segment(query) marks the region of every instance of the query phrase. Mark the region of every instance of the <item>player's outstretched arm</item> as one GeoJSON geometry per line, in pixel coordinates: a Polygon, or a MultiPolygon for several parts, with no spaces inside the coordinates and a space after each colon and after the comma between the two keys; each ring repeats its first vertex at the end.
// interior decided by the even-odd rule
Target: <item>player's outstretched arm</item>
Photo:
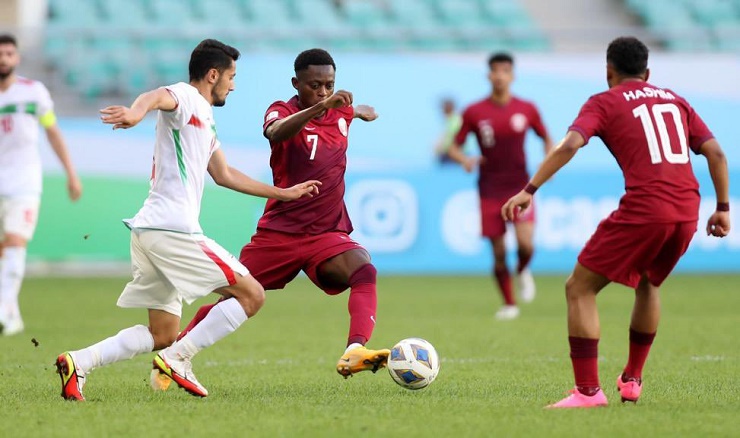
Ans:
{"type": "Polygon", "coordinates": [[[280,142],[293,137],[302,131],[309,122],[314,118],[321,115],[328,109],[343,107],[352,105],[352,95],[349,91],[339,90],[331,96],[316,104],[282,119],[276,121],[269,125],[264,133],[265,137],[272,142],[280,142]]]}
{"type": "Polygon", "coordinates": [[[378,115],[373,107],[368,105],[358,105],[354,107],[354,118],[358,118],[361,120],[368,122],[376,120],[378,117],[378,115]]]}
{"type": "Polygon", "coordinates": [[[113,129],[121,128],[126,129],[134,126],[140,122],[149,111],[156,110],[172,111],[177,108],[178,103],[168,90],[163,87],[143,93],[136,98],[131,107],[119,106],[110,106],[100,110],[102,123],[113,125],[113,129]]]}
{"type": "Polygon", "coordinates": [[[535,174],[525,188],[506,202],[502,208],[502,217],[506,220],[514,220],[516,212],[525,210],[531,203],[534,192],[543,184],[548,180],[573,158],[577,152],[585,143],[585,139],[578,133],[573,131],[569,131],[563,140],[548,153],[535,174]]]}
{"type": "Polygon", "coordinates": [[[209,162],[208,171],[216,183],[221,186],[246,194],[283,201],[290,201],[305,197],[312,197],[319,192],[320,181],[314,180],[310,180],[285,189],[265,184],[250,177],[228,165],[225,155],[219,148],[213,154],[209,162]]]}
{"type": "Polygon", "coordinates": [[[55,123],[45,128],[47,138],[53,150],[57,156],[64,169],[67,176],[67,187],[69,198],[73,201],[78,200],[82,193],[82,184],[76,172],[69,155],[68,149],[58,125],[55,123]]]}
{"type": "Polygon", "coordinates": [[[717,202],[717,206],[716,211],[712,214],[708,220],[706,231],[707,235],[711,235],[717,237],[723,237],[729,234],[731,225],[729,211],[729,178],[727,162],[725,155],[716,139],[712,138],[701,145],[699,152],[706,157],[710,174],[714,186],[717,202]]]}

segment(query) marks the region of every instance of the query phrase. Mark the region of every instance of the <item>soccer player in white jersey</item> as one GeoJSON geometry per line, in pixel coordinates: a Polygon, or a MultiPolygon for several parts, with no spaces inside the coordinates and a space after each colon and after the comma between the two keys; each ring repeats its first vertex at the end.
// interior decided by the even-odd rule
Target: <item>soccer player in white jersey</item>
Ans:
{"type": "Polygon", "coordinates": [[[199,222],[200,207],[206,171],[220,185],[242,193],[288,201],[317,193],[320,182],[312,180],[284,189],[260,183],[229,166],[217,138],[212,106],[224,106],[227,95],[234,90],[234,79],[239,51],[216,40],[206,39],[192,51],[189,67],[190,82],[171,85],[140,94],[130,107],[112,106],[101,110],[102,121],[116,128],[129,128],[138,124],[149,111],[158,110],[151,190],[143,206],[133,219],[124,221],[131,230],[132,281],[127,284],[118,301],[119,307],[148,308],[149,326],[138,325],[124,329],[115,335],[89,347],[59,355],[56,364],[62,383],[62,397],[69,400],[84,400],[82,390],[86,375],[95,368],[163,348],[153,359],[154,368],[193,395],[205,397],[208,393],[192,373],[191,358],[199,351],[234,331],[261,308],[265,299],[264,290],[243,265],[219,245],[203,235],[199,222]],[[198,326],[177,342],[183,300],[189,303],[213,291],[225,297],[198,326]]]}
{"type": "Polygon", "coordinates": [[[40,125],[44,128],[48,141],[59,159],[67,175],[67,186],[70,199],[75,201],[81,196],[82,186],[73,166],[53,110],[53,102],[47,89],[42,83],[19,76],[14,72],[20,61],[16,39],[12,35],[0,35],[0,332],[4,335],[12,335],[22,332],[24,327],[18,303],[18,298],[25,269],[27,244],[33,236],[36,225],[42,188],[42,171],[38,148],[40,125]]]}

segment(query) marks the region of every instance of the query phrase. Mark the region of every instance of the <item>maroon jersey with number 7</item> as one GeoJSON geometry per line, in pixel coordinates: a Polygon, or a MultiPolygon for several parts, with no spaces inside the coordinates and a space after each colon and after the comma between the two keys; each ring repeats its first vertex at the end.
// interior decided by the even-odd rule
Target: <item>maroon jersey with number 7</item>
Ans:
{"type": "MultiPolygon", "coordinates": [[[[329,109],[324,115],[309,122],[302,131],[293,137],[280,142],[270,142],[271,151],[270,164],[273,176],[273,184],[278,187],[287,188],[304,181],[313,179],[321,181],[320,193],[312,198],[306,197],[295,201],[285,202],[272,199],[268,199],[263,215],[258,223],[258,228],[297,234],[309,234],[314,235],[332,231],[339,231],[350,233],[353,229],[344,201],[345,186],[346,156],[349,130],[354,114],[352,106],[335,109],[329,109]]],[[[298,105],[298,98],[295,96],[286,102],[278,101],[270,105],[265,114],[263,132],[273,123],[301,110],[298,105]]]]}

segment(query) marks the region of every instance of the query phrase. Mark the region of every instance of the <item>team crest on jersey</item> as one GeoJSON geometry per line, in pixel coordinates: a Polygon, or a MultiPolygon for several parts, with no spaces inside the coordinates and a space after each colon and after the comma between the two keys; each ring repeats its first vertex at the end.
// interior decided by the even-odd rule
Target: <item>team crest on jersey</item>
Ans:
{"type": "Polygon", "coordinates": [[[517,132],[522,132],[526,129],[527,125],[527,120],[526,116],[520,113],[515,113],[510,120],[510,125],[513,130],[517,132]]]}
{"type": "Polygon", "coordinates": [[[343,118],[339,118],[338,121],[338,127],[340,131],[343,136],[347,137],[348,133],[347,128],[348,128],[346,120],[343,118]]]}
{"type": "Polygon", "coordinates": [[[270,114],[269,112],[265,118],[265,122],[267,122],[277,118],[279,116],[278,111],[271,111],[270,114]]]}

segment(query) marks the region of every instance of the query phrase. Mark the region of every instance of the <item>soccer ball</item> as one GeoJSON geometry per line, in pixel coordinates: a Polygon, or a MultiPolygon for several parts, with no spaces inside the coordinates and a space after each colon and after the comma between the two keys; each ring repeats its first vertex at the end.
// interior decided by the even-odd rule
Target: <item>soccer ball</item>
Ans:
{"type": "Polygon", "coordinates": [[[397,384],[408,389],[415,390],[424,388],[434,381],[440,369],[440,364],[436,350],[430,343],[423,339],[419,338],[408,338],[400,341],[392,348],[387,364],[390,375],[397,384]]]}

